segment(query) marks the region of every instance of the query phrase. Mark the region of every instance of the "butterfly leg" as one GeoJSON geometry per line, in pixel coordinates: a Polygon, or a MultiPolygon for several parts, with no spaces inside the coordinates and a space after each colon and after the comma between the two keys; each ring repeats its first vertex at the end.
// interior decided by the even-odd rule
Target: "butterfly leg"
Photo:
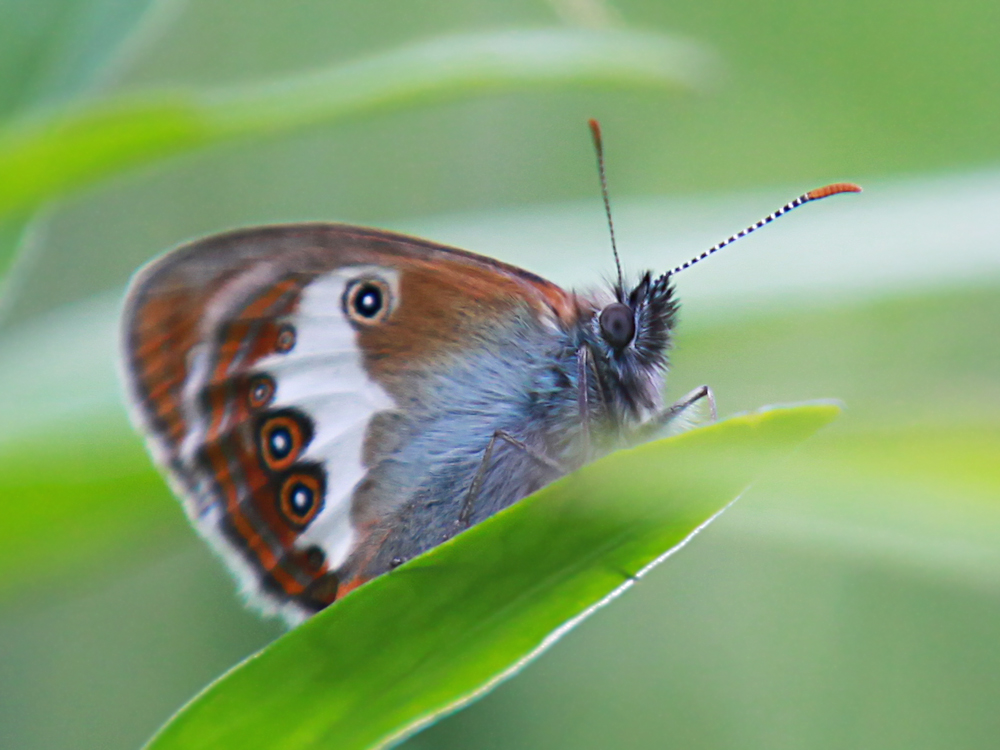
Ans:
{"type": "Polygon", "coordinates": [[[710,410],[711,421],[715,422],[717,418],[717,409],[714,394],[710,387],[706,385],[702,385],[687,394],[670,406],[662,410],[640,428],[638,436],[640,440],[648,439],[693,405],[706,399],[710,410]]]}
{"type": "Polygon", "coordinates": [[[563,465],[524,443],[503,430],[497,430],[490,439],[479,467],[464,501],[459,515],[458,524],[462,529],[469,527],[476,500],[486,473],[491,461],[497,440],[502,440],[525,453],[536,461],[560,473],[566,473],[567,469],[563,465]]]}
{"type": "MultiPolygon", "coordinates": [[[[583,463],[588,463],[592,456],[591,431],[591,425],[594,415],[594,405],[591,401],[591,375],[594,383],[600,383],[593,353],[588,345],[584,345],[577,351],[577,400],[581,429],[581,454],[583,458],[583,463]]],[[[597,392],[599,402],[597,414],[606,414],[606,405],[603,392],[599,386],[597,392]]]]}
{"type": "Polygon", "coordinates": [[[585,460],[590,457],[590,404],[589,393],[590,389],[589,376],[592,359],[589,347],[583,345],[577,354],[577,399],[581,430],[582,451],[585,460]]]}

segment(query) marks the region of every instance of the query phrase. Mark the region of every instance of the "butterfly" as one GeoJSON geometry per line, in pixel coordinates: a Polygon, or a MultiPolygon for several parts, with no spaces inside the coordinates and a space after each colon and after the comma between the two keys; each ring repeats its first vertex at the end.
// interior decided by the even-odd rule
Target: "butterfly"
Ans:
{"type": "Polygon", "coordinates": [[[338,224],[312,223],[257,227],[212,236],[175,249],[138,272],[129,287],[122,318],[122,369],[134,421],[183,504],[187,516],[234,573],[249,601],[294,625],[360,586],[521,499],[598,455],[648,439],[712,391],[703,386],[667,408],[661,398],[678,307],[673,276],[799,205],[858,187],[841,183],[804,194],[766,218],[662,276],[645,273],[632,286],[624,283],[611,223],[600,127],[590,121],[619,279],[609,289],[589,294],[573,293],[525,270],[459,249],[385,231],[338,224]]]}

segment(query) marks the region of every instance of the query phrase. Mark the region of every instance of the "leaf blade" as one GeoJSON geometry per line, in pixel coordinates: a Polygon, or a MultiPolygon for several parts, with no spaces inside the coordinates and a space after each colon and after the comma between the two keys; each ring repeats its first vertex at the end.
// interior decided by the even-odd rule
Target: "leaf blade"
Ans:
{"type": "Polygon", "coordinates": [[[347,748],[381,747],[402,739],[445,713],[455,710],[513,674],[575,624],[632,584],[633,580],[679,547],[725,507],[769,463],[833,418],[839,410],[835,406],[814,405],[755,413],[610,456],[567,477],[387,575],[372,581],[230,672],[187,706],[149,743],[153,750],[225,746],[299,748],[326,745],[347,748]],[[681,479],[676,490],[662,482],[667,476],[681,479]],[[609,497],[629,495],[629,502],[607,501],[609,497]]]}
{"type": "Polygon", "coordinates": [[[564,85],[609,85],[683,90],[697,85],[708,58],[698,47],[658,34],[619,31],[551,30],[443,37],[323,71],[257,86],[210,92],[177,90],[111,98],[83,108],[58,112],[17,123],[0,132],[0,214],[28,210],[52,198],[125,169],[234,138],[267,135],[426,102],[498,91],[564,85]]]}

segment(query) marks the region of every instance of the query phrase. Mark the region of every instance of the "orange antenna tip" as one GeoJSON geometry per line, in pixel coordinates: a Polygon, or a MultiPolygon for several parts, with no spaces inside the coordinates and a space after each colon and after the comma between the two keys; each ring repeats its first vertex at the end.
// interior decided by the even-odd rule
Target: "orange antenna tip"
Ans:
{"type": "Polygon", "coordinates": [[[590,128],[595,141],[601,140],[601,130],[600,125],[597,119],[591,118],[587,121],[590,128]]]}
{"type": "Polygon", "coordinates": [[[788,203],[776,211],[752,225],[712,247],[666,274],[665,278],[683,271],[700,262],[723,248],[756,231],[787,213],[807,203],[841,193],[855,193],[863,191],[860,187],[852,183],[836,183],[807,192],[788,203]]]}
{"type": "Polygon", "coordinates": [[[837,194],[850,192],[853,193],[858,193],[862,192],[862,188],[854,183],[835,183],[810,191],[806,194],[809,200],[815,200],[825,198],[837,194]]]}

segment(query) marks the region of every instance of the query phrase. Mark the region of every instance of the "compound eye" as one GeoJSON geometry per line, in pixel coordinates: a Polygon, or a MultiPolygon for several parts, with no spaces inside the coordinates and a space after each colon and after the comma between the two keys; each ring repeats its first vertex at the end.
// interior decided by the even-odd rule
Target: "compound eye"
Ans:
{"type": "Polygon", "coordinates": [[[624,303],[617,302],[607,305],[600,314],[599,321],[602,335],[606,342],[616,350],[622,350],[632,341],[635,334],[635,322],[633,310],[624,303]]]}
{"type": "Polygon", "coordinates": [[[388,314],[391,301],[391,291],[388,285],[383,280],[375,278],[357,280],[351,283],[346,291],[344,300],[345,310],[350,319],[357,323],[364,325],[371,325],[381,322],[388,314]]]}

